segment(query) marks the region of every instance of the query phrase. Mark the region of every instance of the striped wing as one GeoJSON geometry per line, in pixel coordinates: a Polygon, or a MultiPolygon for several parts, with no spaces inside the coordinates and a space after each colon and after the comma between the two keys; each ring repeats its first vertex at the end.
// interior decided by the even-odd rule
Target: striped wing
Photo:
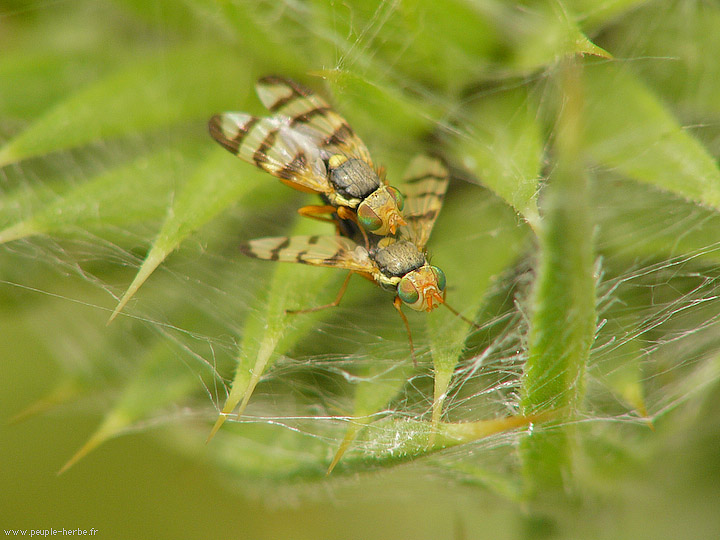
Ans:
{"type": "Polygon", "coordinates": [[[280,179],[293,187],[302,191],[318,193],[328,193],[333,190],[327,178],[327,170],[314,141],[291,127],[288,117],[279,116],[260,118],[241,112],[227,112],[212,117],[209,122],[209,130],[213,139],[233,154],[280,179]]]}
{"type": "Polygon", "coordinates": [[[361,159],[373,166],[369,153],[364,143],[354,132],[345,119],[341,116],[322,98],[308,89],[293,81],[275,76],[268,76],[259,80],[256,86],[257,93],[263,104],[272,112],[289,118],[291,127],[309,138],[321,152],[322,156],[326,159],[335,154],[339,154],[361,159]]]}
{"type": "Polygon", "coordinates": [[[412,160],[404,176],[404,181],[399,188],[405,198],[403,213],[407,226],[400,228],[399,236],[412,242],[421,249],[425,246],[430,236],[435,221],[441,208],[449,180],[449,172],[443,161],[437,158],[425,155],[419,155],[412,160]]]}
{"type": "Polygon", "coordinates": [[[287,262],[293,262],[318,266],[332,267],[371,274],[375,266],[366,249],[350,239],[338,236],[296,236],[294,237],[269,237],[252,240],[240,248],[243,253],[251,257],[268,260],[287,262]]]}

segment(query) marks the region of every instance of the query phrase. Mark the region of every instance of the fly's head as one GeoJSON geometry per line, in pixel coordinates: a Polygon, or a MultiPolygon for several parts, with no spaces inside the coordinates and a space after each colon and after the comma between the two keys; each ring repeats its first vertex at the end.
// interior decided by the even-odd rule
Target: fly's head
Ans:
{"type": "Polygon", "coordinates": [[[397,293],[402,302],[411,308],[418,311],[430,311],[444,302],[444,292],[446,284],[446,279],[444,273],[437,267],[426,264],[421,267],[406,274],[399,282],[397,288],[397,293]]]}
{"type": "Polygon", "coordinates": [[[402,195],[395,187],[382,185],[378,189],[367,197],[358,205],[357,212],[358,221],[365,230],[376,235],[383,236],[395,234],[399,226],[406,225],[402,215],[402,211],[404,204],[404,199],[402,195]]]}

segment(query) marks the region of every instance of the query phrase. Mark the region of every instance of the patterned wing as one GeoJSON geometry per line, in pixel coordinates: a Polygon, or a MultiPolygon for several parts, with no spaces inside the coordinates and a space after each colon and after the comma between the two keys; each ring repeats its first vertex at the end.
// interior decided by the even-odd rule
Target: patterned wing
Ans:
{"type": "Polygon", "coordinates": [[[317,193],[328,193],[333,190],[327,178],[327,170],[314,141],[291,127],[289,118],[281,116],[258,118],[242,112],[228,112],[211,117],[209,124],[209,130],[212,138],[222,146],[245,161],[279,178],[284,182],[301,191],[317,193]]]}
{"type": "Polygon", "coordinates": [[[373,166],[369,153],[364,143],[354,132],[345,119],[341,116],[323,99],[308,89],[293,81],[275,76],[268,76],[259,80],[256,87],[259,98],[270,111],[289,118],[291,127],[309,138],[320,150],[324,158],[328,159],[331,155],[340,154],[361,159],[373,166]]]}
{"type": "Polygon", "coordinates": [[[260,259],[287,262],[293,262],[312,265],[338,268],[365,273],[372,273],[375,266],[366,249],[350,239],[338,236],[296,236],[294,237],[270,237],[253,240],[241,246],[241,251],[248,256],[260,259]]]}
{"type": "Polygon", "coordinates": [[[421,249],[425,246],[430,236],[435,221],[441,208],[449,180],[449,173],[447,167],[440,159],[425,155],[419,155],[412,160],[404,176],[404,181],[399,188],[405,197],[403,216],[408,225],[400,228],[399,236],[412,242],[421,249]]]}

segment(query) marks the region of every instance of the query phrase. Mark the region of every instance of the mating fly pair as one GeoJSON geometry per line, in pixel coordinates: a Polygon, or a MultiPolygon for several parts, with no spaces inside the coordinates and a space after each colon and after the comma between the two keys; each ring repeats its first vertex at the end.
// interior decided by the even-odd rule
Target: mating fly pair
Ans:
{"type": "MultiPolygon", "coordinates": [[[[326,205],[301,207],[300,214],[335,223],[339,235],[327,236],[272,237],[252,240],[240,248],[244,253],[256,258],[346,269],[349,273],[333,303],[300,311],[307,312],[338,305],[353,272],[396,294],[393,304],[405,324],[414,358],[413,344],[408,321],[401,309],[402,303],[417,311],[430,311],[444,302],[446,280],[442,270],[428,263],[424,251],[448,185],[448,170],[440,160],[422,154],[412,161],[405,175],[401,191],[385,183],[383,171],[375,169],[365,145],[344,119],[321,98],[293,81],[276,77],[265,77],[258,81],[256,88],[261,101],[275,115],[261,118],[244,113],[229,112],[213,116],[209,123],[210,134],[221,145],[242,159],[275,176],[288,185],[302,191],[319,193],[326,205]],[[334,219],[318,217],[323,214],[333,214],[334,219]]],[[[454,314],[461,315],[445,304],[454,314]]]]}

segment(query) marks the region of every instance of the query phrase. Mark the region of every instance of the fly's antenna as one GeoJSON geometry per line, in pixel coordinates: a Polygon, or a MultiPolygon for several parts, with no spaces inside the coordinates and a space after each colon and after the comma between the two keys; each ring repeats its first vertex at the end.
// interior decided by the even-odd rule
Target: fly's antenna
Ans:
{"type": "Polygon", "coordinates": [[[447,302],[443,301],[443,304],[455,315],[465,322],[471,325],[477,329],[481,329],[481,326],[480,326],[473,321],[465,317],[447,303],[447,302]]]}

